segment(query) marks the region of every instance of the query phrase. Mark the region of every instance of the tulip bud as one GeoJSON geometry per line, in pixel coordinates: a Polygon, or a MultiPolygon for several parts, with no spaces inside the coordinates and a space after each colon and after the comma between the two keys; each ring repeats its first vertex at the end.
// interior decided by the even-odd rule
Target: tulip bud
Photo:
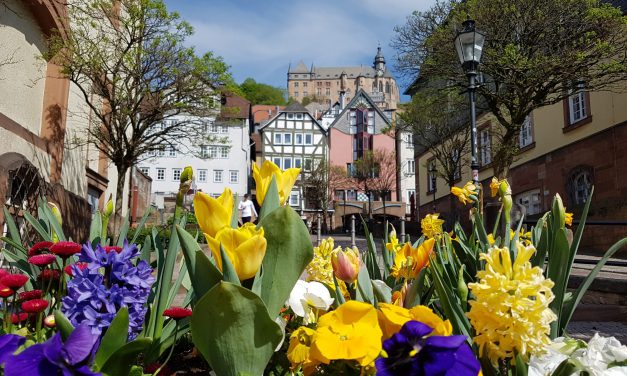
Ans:
{"type": "Polygon", "coordinates": [[[48,315],[44,320],[44,325],[49,328],[53,328],[56,327],[56,323],[54,315],[48,315]]]}
{"type": "Polygon", "coordinates": [[[112,194],[110,194],[108,201],[105,203],[104,210],[102,214],[102,216],[108,218],[113,214],[114,208],[114,203],[112,199],[112,194]]]}
{"type": "Polygon", "coordinates": [[[331,261],[335,276],[346,283],[351,284],[356,280],[359,273],[361,263],[358,251],[355,249],[346,248],[345,252],[338,247],[332,255],[331,261]]]}
{"type": "MultiPolygon", "coordinates": [[[[60,225],[62,225],[62,218],[61,213],[57,205],[51,202],[47,202],[51,210],[52,214],[54,218],[58,223],[60,225]]],[[[52,229],[51,234],[51,235],[53,243],[59,242],[59,238],[57,233],[53,230],[52,229]]]]}
{"type": "Polygon", "coordinates": [[[186,166],[182,172],[180,176],[180,181],[179,192],[182,192],[182,194],[186,194],[189,190],[191,188],[191,184],[193,179],[193,170],[191,166],[186,166]]]}

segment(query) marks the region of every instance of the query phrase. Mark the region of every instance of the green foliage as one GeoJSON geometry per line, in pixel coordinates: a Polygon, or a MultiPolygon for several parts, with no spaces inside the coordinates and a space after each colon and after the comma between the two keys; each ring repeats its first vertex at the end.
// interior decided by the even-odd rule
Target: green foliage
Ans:
{"type": "Polygon", "coordinates": [[[269,105],[286,105],[285,94],[285,90],[280,88],[265,84],[256,82],[253,78],[247,78],[240,84],[240,89],[246,99],[251,102],[252,105],[260,104],[269,105]]]}

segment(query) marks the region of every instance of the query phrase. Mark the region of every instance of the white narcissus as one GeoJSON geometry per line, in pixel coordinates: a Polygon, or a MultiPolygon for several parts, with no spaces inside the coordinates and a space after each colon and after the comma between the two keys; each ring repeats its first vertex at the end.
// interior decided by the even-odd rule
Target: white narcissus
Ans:
{"type": "Polygon", "coordinates": [[[328,310],[333,303],[334,299],[331,298],[329,290],[321,283],[316,281],[308,282],[302,280],[298,280],[290,294],[287,304],[297,316],[304,318],[304,324],[315,322],[316,317],[314,309],[324,311],[328,310]]]}

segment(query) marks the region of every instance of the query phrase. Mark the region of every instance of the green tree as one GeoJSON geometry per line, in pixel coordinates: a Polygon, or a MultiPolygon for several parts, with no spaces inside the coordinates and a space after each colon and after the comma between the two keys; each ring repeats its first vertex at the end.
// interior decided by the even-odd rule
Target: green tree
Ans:
{"type": "Polygon", "coordinates": [[[63,73],[75,85],[91,112],[87,139],[75,141],[90,143],[105,154],[116,168],[118,175],[115,213],[121,214],[123,188],[127,171],[150,152],[169,146],[180,145],[180,140],[189,139],[194,146],[203,138],[203,124],[175,116],[182,114],[204,116],[215,112],[214,103],[219,102],[219,88],[232,88],[234,84],[224,61],[210,53],[198,57],[193,48],[185,46],[185,41],[192,33],[192,28],[175,13],[170,14],[162,0],[76,0],[67,6],[73,28],[60,31],[49,38],[49,58],[61,67],[63,73]],[[153,126],[159,123],[163,124],[158,129],[153,126]]]}
{"type": "Polygon", "coordinates": [[[474,18],[478,29],[484,32],[486,36],[480,68],[485,82],[476,89],[480,102],[495,116],[502,128],[499,132],[499,142],[494,151],[493,164],[495,174],[504,177],[518,152],[518,139],[521,127],[528,115],[535,109],[560,102],[584,85],[584,90],[618,90],[618,82],[627,78],[627,55],[626,20],[620,10],[606,3],[594,0],[471,0],[465,1],[447,0],[440,1],[426,12],[414,12],[403,26],[397,27],[393,45],[399,54],[398,67],[407,77],[411,75],[444,81],[457,88],[467,88],[468,82],[461,68],[453,42],[458,28],[467,17],[474,18]]]}
{"type": "Polygon", "coordinates": [[[254,105],[258,104],[273,105],[286,105],[285,94],[285,90],[266,84],[256,82],[253,78],[248,78],[240,84],[240,89],[246,99],[254,105]]]}

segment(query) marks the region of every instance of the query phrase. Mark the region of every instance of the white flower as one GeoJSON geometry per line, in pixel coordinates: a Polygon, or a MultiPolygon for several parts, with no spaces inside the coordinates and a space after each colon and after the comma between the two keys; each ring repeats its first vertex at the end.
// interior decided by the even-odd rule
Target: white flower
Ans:
{"type": "Polygon", "coordinates": [[[619,361],[621,357],[624,361],[627,351],[627,347],[623,345],[613,337],[601,337],[596,333],[588,343],[587,349],[580,349],[574,352],[572,357],[580,363],[583,369],[587,371],[592,375],[607,375],[608,367],[612,362],[619,361]]]}
{"type": "Polygon", "coordinates": [[[308,282],[302,280],[298,280],[290,294],[287,304],[297,316],[304,318],[304,324],[315,322],[317,312],[313,309],[325,311],[329,309],[334,300],[330,295],[329,291],[322,283],[314,281],[308,282]]]}

